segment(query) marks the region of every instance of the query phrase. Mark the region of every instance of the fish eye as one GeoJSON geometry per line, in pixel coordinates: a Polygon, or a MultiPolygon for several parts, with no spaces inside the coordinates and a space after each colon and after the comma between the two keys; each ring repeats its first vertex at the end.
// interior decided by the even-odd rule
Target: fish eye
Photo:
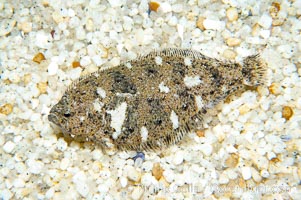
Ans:
{"type": "Polygon", "coordinates": [[[69,113],[64,113],[64,117],[70,117],[72,115],[69,113]]]}

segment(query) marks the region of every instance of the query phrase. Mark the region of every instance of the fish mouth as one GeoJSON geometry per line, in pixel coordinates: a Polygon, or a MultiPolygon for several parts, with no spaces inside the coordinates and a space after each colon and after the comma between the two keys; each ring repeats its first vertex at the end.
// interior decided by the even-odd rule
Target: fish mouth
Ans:
{"type": "Polygon", "coordinates": [[[56,114],[52,113],[51,112],[48,116],[48,120],[53,123],[57,125],[59,125],[58,122],[58,116],[56,114]]]}

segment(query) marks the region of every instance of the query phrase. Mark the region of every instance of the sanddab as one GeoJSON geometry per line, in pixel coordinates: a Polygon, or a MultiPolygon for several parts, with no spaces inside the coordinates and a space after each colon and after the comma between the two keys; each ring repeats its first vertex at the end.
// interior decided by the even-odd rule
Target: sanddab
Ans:
{"type": "Polygon", "coordinates": [[[244,59],[242,64],[228,61],[220,61],[206,56],[196,51],[185,49],[170,48],[151,52],[134,60],[123,63],[116,67],[104,70],[100,70],[89,75],[80,78],[69,87],[61,99],[51,110],[47,119],[60,127],[66,137],[69,137],[77,141],[90,141],[98,144],[103,148],[116,148],[120,150],[134,150],[139,151],[151,149],[162,149],[181,140],[186,133],[194,130],[202,121],[203,116],[206,112],[232,93],[242,89],[246,86],[258,86],[264,84],[266,67],[258,55],[250,56],[244,59]]]}

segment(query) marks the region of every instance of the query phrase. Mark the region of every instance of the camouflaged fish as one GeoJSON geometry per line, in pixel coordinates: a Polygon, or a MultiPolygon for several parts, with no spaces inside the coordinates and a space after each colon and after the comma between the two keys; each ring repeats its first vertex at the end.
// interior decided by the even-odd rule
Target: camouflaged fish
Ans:
{"type": "Polygon", "coordinates": [[[258,55],[250,56],[244,59],[242,64],[228,61],[221,61],[210,58],[196,51],[185,49],[177,49],[171,48],[153,52],[122,64],[116,67],[95,72],[87,76],[82,77],[70,86],[61,99],[51,110],[48,119],[61,128],[65,136],[78,141],[91,141],[105,148],[116,148],[122,150],[133,150],[140,151],[150,149],[160,149],[180,141],[187,132],[195,130],[200,123],[207,110],[213,107],[232,93],[247,86],[256,86],[264,84],[264,77],[266,69],[264,64],[258,55]]]}

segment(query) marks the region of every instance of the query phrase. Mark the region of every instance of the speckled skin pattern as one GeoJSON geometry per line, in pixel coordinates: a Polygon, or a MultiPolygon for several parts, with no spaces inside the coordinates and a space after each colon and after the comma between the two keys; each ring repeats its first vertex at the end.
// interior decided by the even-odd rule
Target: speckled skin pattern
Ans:
{"type": "Polygon", "coordinates": [[[245,58],[243,64],[221,61],[207,57],[198,52],[185,49],[164,49],[160,51],[155,51],[131,61],[126,62],[116,67],[96,72],[81,78],[70,86],[61,99],[50,111],[49,120],[59,126],[66,137],[70,137],[77,141],[91,141],[106,149],[114,147],[121,150],[134,150],[161,149],[180,140],[186,133],[195,129],[202,121],[203,115],[212,107],[232,93],[242,88],[246,85],[255,86],[262,85],[264,81],[265,67],[259,56],[252,56],[245,58]]]}

